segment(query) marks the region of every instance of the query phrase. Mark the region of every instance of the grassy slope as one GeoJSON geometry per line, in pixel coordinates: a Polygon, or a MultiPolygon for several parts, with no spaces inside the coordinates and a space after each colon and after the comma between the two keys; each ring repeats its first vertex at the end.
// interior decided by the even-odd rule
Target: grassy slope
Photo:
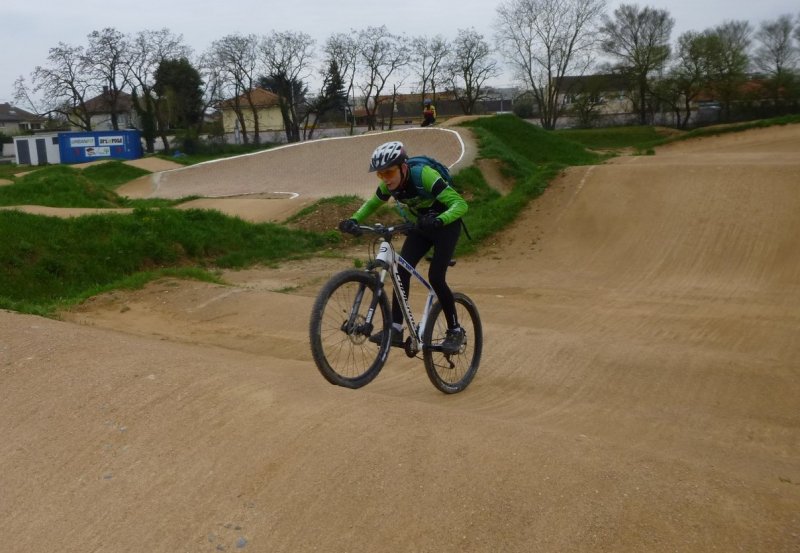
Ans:
{"type": "Polygon", "coordinates": [[[468,253],[475,250],[479,242],[512,222],[529,201],[542,193],[551,179],[564,167],[597,163],[603,158],[590,152],[580,145],[557,135],[526,123],[510,114],[492,118],[478,119],[465,124],[475,132],[480,142],[480,157],[501,160],[505,172],[515,180],[515,186],[509,194],[502,196],[487,186],[479,170],[473,167],[461,171],[456,178],[456,185],[471,195],[470,210],[465,218],[473,241],[461,240],[459,247],[459,253],[468,253]]]}

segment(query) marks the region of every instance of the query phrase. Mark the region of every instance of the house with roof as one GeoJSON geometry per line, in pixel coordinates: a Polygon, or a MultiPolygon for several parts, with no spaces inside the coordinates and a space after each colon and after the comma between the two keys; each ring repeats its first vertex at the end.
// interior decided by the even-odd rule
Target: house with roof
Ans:
{"type": "MultiPolygon", "coordinates": [[[[89,116],[92,129],[97,131],[114,130],[113,119],[116,114],[117,129],[136,128],[141,128],[140,121],[133,106],[132,96],[124,92],[118,92],[115,100],[114,95],[105,87],[101,94],[90,99],[85,102],[86,111],[89,116]]],[[[82,130],[77,127],[73,127],[73,130],[82,130]]]]}
{"type": "Polygon", "coordinates": [[[9,136],[16,135],[32,131],[43,130],[47,119],[38,116],[20,108],[13,106],[9,103],[0,103],[0,133],[9,136]]]}
{"type": "Polygon", "coordinates": [[[614,74],[595,74],[580,76],[563,76],[560,81],[560,95],[558,100],[561,105],[567,107],[571,106],[578,102],[582,96],[598,107],[601,113],[608,114],[629,113],[635,110],[630,98],[630,86],[628,82],[623,76],[614,74]]]}
{"type": "Polygon", "coordinates": [[[225,135],[234,137],[234,141],[238,142],[241,137],[242,132],[247,132],[248,137],[252,137],[255,128],[253,106],[258,114],[259,132],[279,132],[284,130],[283,119],[279,105],[279,96],[263,88],[255,88],[250,92],[249,99],[246,94],[220,102],[217,106],[217,110],[221,113],[223,127],[225,135]]]}

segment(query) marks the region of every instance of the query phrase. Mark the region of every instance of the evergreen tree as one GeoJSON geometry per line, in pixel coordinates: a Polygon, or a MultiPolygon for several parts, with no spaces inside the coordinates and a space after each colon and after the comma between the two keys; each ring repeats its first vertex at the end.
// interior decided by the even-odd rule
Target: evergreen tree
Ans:
{"type": "Polygon", "coordinates": [[[203,82],[199,73],[185,57],[178,59],[168,59],[161,62],[156,72],[154,90],[162,103],[161,110],[162,118],[170,128],[187,129],[197,129],[203,121],[203,95],[202,88],[203,82]]]}

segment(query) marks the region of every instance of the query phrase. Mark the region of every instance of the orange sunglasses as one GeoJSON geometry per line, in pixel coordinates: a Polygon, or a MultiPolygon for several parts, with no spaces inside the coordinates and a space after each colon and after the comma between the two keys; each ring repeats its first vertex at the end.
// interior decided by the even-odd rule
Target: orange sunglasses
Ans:
{"type": "Polygon", "coordinates": [[[393,178],[399,171],[400,167],[395,165],[388,168],[384,170],[377,171],[378,177],[385,181],[393,178]]]}

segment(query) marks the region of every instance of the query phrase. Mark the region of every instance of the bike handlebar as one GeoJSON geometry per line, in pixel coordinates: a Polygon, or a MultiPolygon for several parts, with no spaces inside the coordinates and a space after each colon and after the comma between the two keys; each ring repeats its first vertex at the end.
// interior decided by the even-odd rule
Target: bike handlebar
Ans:
{"type": "Polygon", "coordinates": [[[359,235],[365,233],[370,233],[378,235],[387,240],[398,234],[404,234],[416,227],[414,223],[405,222],[395,225],[389,226],[385,226],[379,223],[372,225],[358,225],[359,235]]]}

